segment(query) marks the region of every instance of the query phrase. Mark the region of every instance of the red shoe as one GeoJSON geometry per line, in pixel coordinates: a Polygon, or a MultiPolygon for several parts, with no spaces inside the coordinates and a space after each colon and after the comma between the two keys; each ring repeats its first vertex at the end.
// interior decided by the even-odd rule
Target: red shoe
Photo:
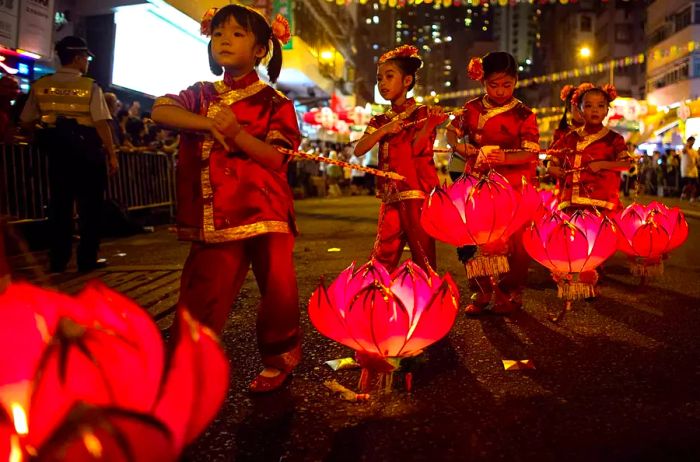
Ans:
{"type": "Polygon", "coordinates": [[[486,306],[482,306],[473,303],[466,306],[465,310],[465,314],[471,316],[483,314],[484,311],[486,306]]]}
{"type": "Polygon", "coordinates": [[[487,294],[479,292],[472,295],[471,298],[472,302],[465,308],[465,314],[470,316],[483,314],[483,313],[488,306],[491,300],[491,293],[487,294]]]}
{"type": "Polygon", "coordinates": [[[285,372],[280,371],[278,375],[270,377],[259,375],[252,381],[249,387],[250,392],[255,393],[267,393],[275,390],[281,387],[289,376],[289,374],[285,372]]]}

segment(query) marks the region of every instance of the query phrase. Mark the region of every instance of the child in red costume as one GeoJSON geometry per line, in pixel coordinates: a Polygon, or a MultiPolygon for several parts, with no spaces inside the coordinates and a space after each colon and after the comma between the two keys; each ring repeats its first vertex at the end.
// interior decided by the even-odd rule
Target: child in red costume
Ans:
{"type": "Polygon", "coordinates": [[[603,126],[603,121],[607,115],[610,103],[618,96],[613,85],[606,85],[601,88],[585,82],[577,88],[572,97],[572,105],[578,106],[582,113],[585,122],[584,126],[569,132],[557,141],[552,148],[560,153],[553,155],[553,160],[548,170],[550,174],[560,179],[561,187],[559,194],[560,209],[590,208],[602,212],[616,211],[620,206],[619,194],[620,180],[620,172],[629,168],[630,158],[625,141],[621,135],[603,126]]]}
{"type": "Polygon", "coordinates": [[[441,108],[431,108],[417,104],[413,98],[407,98],[407,93],[415,84],[417,70],[423,65],[415,47],[404,45],[382,55],[378,62],[377,78],[380,95],[391,102],[391,109],[385,113],[372,118],[364,134],[355,147],[355,156],[361,156],[368,152],[375,144],[379,143],[379,168],[386,171],[392,171],[404,176],[405,180],[399,181],[382,178],[377,179],[377,195],[382,201],[378,231],[378,244],[374,250],[374,257],[391,272],[397,267],[405,244],[408,243],[414,262],[427,271],[428,265],[434,269],[436,265],[435,242],[420,226],[420,213],[424,198],[439,183],[433,157],[433,144],[436,134],[436,127],[447,119],[441,108]]]}
{"type": "MultiPolygon", "coordinates": [[[[535,181],[539,146],[539,133],[534,112],[513,96],[517,80],[517,65],[514,58],[506,52],[492,52],[482,58],[472,58],[469,64],[468,73],[471,78],[481,82],[486,93],[465,103],[462,114],[454,119],[448,127],[448,141],[455,150],[467,159],[466,170],[479,173],[491,168],[505,177],[516,190],[521,190],[523,179],[531,183],[535,181]],[[477,165],[480,148],[485,146],[497,146],[486,154],[482,162],[477,165]],[[459,142],[459,138],[465,138],[465,142],[459,142]]],[[[508,258],[510,270],[502,279],[497,287],[492,287],[490,278],[482,277],[469,282],[473,290],[472,302],[466,309],[467,314],[479,314],[494,300],[494,305],[491,311],[495,313],[508,314],[520,308],[522,304],[522,292],[526,280],[529,257],[521,243],[522,229],[513,234],[508,243],[508,258]]],[[[474,253],[475,247],[468,246],[458,249],[459,259],[465,264],[474,253]]]]}
{"type": "Polygon", "coordinates": [[[276,147],[296,149],[301,142],[293,102],[259,79],[255,67],[272,52],[266,69],[271,82],[275,82],[281,69],[281,43],[289,39],[289,26],[281,15],[270,25],[258,11],[234,3],[220,9],[209,9],[202,23],[202,32],[212,37],[209,46],[210,67],[215,75],[224,74],[222,81],[197,83],[176,95],[161,97],[155,103],[152,116],[158,123],[182,129],[177,172],[178,234],[180,239],[193,241],[181,278],[180,305],[188,308],[195,318],[215,331],[221,333],[251,264],[261,293],[257,324],[258,344],[265,368],[251,384],[251,392],[264,392],[278,388],[301,359],[298,291],[292,255],[296,231],[292,195],[286,181],[287,159],[276,147]]]}
{"type": "MultiPolygon", "coordinates": [[[[578,107],[571,104],[572,97],[577,87],[573,85],[565,85],[560,92],[560,96],[561,100],[564,104],[564,112],[560,120],[558,128],[554,130],[552,141],[550,144],[551,149],[557,141],[571,131],[584,126],[584,121],[582,115],[578,107]]],[[[546,160],[546,166],[552,165],[556,165],[556,152],[554,156],[549,155],[546,160]]],[[[556,186],[553,192],[557,196],[561,188],[560,182],[555,177],[556,182],[556,186]]]]}

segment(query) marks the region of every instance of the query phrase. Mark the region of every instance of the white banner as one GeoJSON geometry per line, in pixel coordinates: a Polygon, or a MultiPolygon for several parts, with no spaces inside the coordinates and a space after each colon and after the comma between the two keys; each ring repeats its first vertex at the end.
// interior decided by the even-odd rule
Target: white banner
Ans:
{"type": "Polygon", "coordinates": [[[19,0],[0,0],[0,45],[10,48],[15,48],[17,44],[18,6],[19,0]]]}
{"type": "Polygon", "coordinates": [[[18,48],[39,54],[43,57],[51,57],[53,50],[54,0],[20,0],[18,48]]]}

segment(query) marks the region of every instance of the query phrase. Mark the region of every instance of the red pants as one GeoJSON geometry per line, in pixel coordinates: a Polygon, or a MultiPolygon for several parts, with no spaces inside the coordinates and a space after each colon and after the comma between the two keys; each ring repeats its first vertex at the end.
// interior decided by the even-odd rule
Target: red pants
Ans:
{"type": "MultiPolygon", "coordinates": [[[[498,286],[501,291],[506,294],[512,294],[518,297],[521,295],[526,283],[530,256],[526,251],[522,242],[522,236],[526,227],[522,227],[512,235],[508,241],[508,256],[509,272],[499,276],[495,279],[499,280],[498,286]]],[[[489,277],[478,277],[470,281],[470,288],[476,292],[492,293],[494,289],[492,285],[489,277]]]]}
{"type": "Polygon", "coordinates": [[[293,258],[294,237],[290,234],[278,233],[269,233],[246,239],[218,244],[193,243],[182,273],[179,304],[188,308],[195,319],[209,327],[218,334],[222,332],[230,311],[245,279],[251,263],[261,296],[256,325],[258,345],[265,366],[290,371],[301,359],[300,341],[301,337],[298,291],[293,258]]]}
{"type": "Polygon", "coordinates": [[[413,199],[387,204],[382,202],[380,214],[380,220],[378,224],[378,242],[374,257],[391,272],[398,266],[404,246],[408,243],[412,256],[413,261],[427,272],[426,259],[432,268],[436,270],[436,259],[435,240],[425,232],[420,224],[420,215],[423,201],[413,199]]]}

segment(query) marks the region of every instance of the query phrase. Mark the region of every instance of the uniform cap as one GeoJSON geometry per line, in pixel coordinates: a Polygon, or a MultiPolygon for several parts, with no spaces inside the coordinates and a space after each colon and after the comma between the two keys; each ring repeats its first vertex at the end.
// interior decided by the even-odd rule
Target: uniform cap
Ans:
{"type": "Polygon", "coordinates": [[[66,36],[57,43],[55,48],[57,52],[61,53],[65,51],[82,51],[86,52],[90,56],[94,58],[95,56],[89,49],[86,42],[82,38],[75,36],[66,36]]]}

